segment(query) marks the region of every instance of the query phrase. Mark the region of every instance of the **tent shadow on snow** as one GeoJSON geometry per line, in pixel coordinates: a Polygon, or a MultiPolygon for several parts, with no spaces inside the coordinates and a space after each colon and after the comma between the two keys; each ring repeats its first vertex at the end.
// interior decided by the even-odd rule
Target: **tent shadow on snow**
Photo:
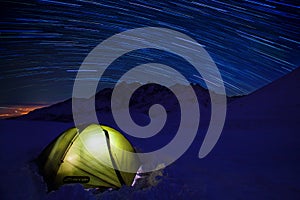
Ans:
{"type": "Polygon", "coordinates": [[[80,131],[74,127],[64,132],[48,145],[39,156],[37,160],[38,165],[46,183],[47,183],[49,191],[56,189],[65,184],[74,183],[80,183],[86,188],[97,188],[101,189],[114,188],[119,188],[123,185],[127,185],[130,186],[133,182],[136,173],[132,173],[120,171],[120,166],[127,166],[137,171],[140,166],[140,162],[137,156],[126,157],[127,154],[122,154],[121,151],[116,152],[111,147],[113,146],[129,152],[135,152],[135,150],[128,140],[119,132],[107,126],[103,126],[92,124],[80,131]]]}

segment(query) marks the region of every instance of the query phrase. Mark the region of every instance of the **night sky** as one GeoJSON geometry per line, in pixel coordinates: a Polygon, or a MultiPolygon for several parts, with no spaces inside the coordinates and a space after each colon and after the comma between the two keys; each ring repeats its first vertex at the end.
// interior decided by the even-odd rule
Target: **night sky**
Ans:
{"type": "MultiPolygon", "coordinates": [[[[179,0],[166,2],[154,1],[95,1],[84,0],[64,1],[60,0],[54,1],[49,0],[33,1],[5,1],[1,2],[1,46],[1,57],[0,64],[1,68],[0,81],[1,92],[0,105],[25,104],[51,104],[71,97],[74,80],[81,63],[90,51],[103,40],[115,34],[129,29],[150,26],[169,28],[186,34],[194,39],[206,49],[214,60],[219,68],[224,81],[228,95],[241,95],[250,93],[286,74],[300,66],[299,4],[294,1],[263,0],[259,1],[246,0],[242,1],[209,0],[205,1],[183,1],[179,0]]],[[[148,49],[131,52],[123,56],[111,66],[111,72],[107,72],[105,80],[109,83],[115,83],[122,73],[135,65],[150,62],[158,62],[172,66],[185,75],[190,82],[204,84],[199,77],[186,61],[175,55],[165,52],[148,49]]]]}

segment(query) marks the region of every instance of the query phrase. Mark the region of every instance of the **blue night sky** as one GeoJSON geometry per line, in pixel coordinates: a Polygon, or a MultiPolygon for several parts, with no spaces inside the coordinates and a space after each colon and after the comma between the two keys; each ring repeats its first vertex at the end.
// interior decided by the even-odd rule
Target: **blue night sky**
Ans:
{"type": "MultiPolygon", "coordinates": [[[[259,0],[227,1],[223,0],[191,1],[139,1],[135,0],[127,1],[100,1],[78,0],[68,1],[62,0],[20,1],[3,1],[1,3],[1,28],[0,32],[1,43],[0,47],[1,51],[1,71],[0,78],[1,92],[0,105],[19,104],[49,104],[66,99],[71,97],[74,80],[81,63],[90,51],[103,40],[115,34],[129,29],[150,26],[169,28],[187,34],[205,47],[220,69],[229,96],[248,94],[290,72],[300,66],[299,5],[294,1],[259,0]]],[[[148,49],[132,52],[123,56],[111,66],[111,72],[106,73],[106,82],[113,83],[129,68],[138,64],[150,62],[158,62],[172,66],[183,73],[192,82],[203,84],[188,63],[179,57],[166,52],[148,49]]]]}

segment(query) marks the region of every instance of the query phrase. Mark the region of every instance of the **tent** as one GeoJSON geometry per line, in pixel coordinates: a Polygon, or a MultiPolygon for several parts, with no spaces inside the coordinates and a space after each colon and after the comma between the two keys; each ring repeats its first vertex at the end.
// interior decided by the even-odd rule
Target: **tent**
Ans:
{"type": "Polygon", "coordinates": [[[45,148],[38,158],[38,162],[40,169],[40,171],[48,185],[49,190],[57,189],[59,187],[64,184],[73,183],[80,183],[86,188],[118,188],[124,185],[131,185],[135,176],[135,173],[131,173],[119,171],[121,165],[124,166],[130,166],[130,168],[138,170],[140,164],[138,158],[133,156],[128,157],[127,154],[122,154],[121,151],[114,152],[112,146],[131,152],[135,152],[135,150],[126,138],[119,132],[109,127],[95,124],[92,124],[80,131],[76,128],[72,128],[66,131],[59,136],[45,148]],[[104,161],[111,164],[104,164],[104,161]]]}

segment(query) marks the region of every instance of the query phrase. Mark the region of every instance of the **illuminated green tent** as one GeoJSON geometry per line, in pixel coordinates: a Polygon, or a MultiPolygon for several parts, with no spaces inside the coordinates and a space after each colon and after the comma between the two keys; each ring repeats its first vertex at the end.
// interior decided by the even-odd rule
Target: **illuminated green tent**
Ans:
{"type": "Polygon", "coordinates": [[[119,132],[109,127],[93,124],[88,126],[79,133],[78,128],[71,128],[63,133],[45,148],[45,149],[38,158],[38,162],[40,166],[40,171],[48,185],[49,190],[56,189],[63,184],[72,183],[80,183],[86,188],[118,188],[124,185],[131,185],[135,176],[134,173],[123,172],[118,170],[120,166],[124,167],[129,166],[137,171],[139,166],[139,161],[137,157],[131,156],[129,157],[121,151],[114,151],[112,147],[114,146],[130,152],[135,152],[135,150],[126,138],[119,132]],[[104,164],[104,161],[109,164],[104,164]]]}

